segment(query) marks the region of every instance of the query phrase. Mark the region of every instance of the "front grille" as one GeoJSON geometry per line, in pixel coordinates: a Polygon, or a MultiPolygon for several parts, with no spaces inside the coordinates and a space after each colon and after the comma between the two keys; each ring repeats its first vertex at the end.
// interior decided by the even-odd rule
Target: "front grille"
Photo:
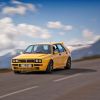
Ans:
{"type": "Polygon", "coordinates": [[[12,66],[18,66],[18,64],[12,64],[12,66]]]}
{"type": "Polygon", "coordinates": [[[35,60],[33,59],[29,59],[28,58],[27,63],[35,63],[35,60]]]}
{"type": "Polygon", "coordinates": [[[34,66],[42,66],[42,64],[34,64],[34,66]]]}
{"type": "Polygon", "coordinates": [[[20,59],[19,58],[18,63],[26,63],[27,61],[28,60],[20,59]]]}
{"type": "Polygon", "coordinates": [[[35,63],[35,60],[33,59],[17,59],[17,62],[12,62],[15,63],[35,63]]]}

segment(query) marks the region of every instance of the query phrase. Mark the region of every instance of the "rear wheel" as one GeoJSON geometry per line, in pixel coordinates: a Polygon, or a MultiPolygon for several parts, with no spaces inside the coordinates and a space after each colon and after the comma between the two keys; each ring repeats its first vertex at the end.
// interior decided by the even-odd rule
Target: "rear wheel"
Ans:
{"type": "Polygon", "coordinates": [[[71,69],[71,58],[69,57],[66,64],[65,69],[71,69]]]}
{"type": "Polygon", "coordinates": [[[53,69],[53,61],[51,60],[48,64],[46,71],[47,73],[51,73],[53,69]]]}

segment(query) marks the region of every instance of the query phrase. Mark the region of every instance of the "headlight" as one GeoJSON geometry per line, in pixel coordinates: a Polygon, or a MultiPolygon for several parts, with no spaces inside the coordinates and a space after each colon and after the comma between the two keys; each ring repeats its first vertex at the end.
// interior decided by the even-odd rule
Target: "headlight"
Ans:
{"type": "Polygon", "coordinates": [[[35,59],[35,62],[38,63],[39,62],[38,59],[35,59]]]}
{"type": "Polygon", "coordinates": [[[12,63],[18,63],[18,60],[16,59],[12,59],[12,63]]]}
{"type": "Polygon", "coordinates": [[[39,59],[39,63],[42,63],[42,61],[43,60],[39,59]]]}
{"type": "Polygon", "coordinates": [[[42,59],[35,59],[35,63],[42,63],[42,59]]]}

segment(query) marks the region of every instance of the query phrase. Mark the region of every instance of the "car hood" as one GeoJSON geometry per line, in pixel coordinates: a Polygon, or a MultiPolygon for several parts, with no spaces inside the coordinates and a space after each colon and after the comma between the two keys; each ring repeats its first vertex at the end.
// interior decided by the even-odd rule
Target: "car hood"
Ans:
{"type": "Polygon", "coordinates": [[[18,56],[13,58],[14,59],[30,59],[39,58],[37,59],[45,58],[51,55],[52,54],[22,54],[18,56]]]}

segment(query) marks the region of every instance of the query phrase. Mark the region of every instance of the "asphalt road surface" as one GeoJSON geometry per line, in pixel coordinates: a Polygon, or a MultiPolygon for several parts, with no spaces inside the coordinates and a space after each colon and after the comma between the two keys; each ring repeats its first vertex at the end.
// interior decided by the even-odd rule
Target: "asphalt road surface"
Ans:
{"type": "Polygon", "coordinates": [[[96,59],[94,60],[90,60],[77,62],[73,62],[71,70],[57,70],[52,73],[52,74],[39,73],[21,74],[14,74],[13,72],[1,73],[0,74],[0,100],[100,100],[100,59],[96,59]]]}

